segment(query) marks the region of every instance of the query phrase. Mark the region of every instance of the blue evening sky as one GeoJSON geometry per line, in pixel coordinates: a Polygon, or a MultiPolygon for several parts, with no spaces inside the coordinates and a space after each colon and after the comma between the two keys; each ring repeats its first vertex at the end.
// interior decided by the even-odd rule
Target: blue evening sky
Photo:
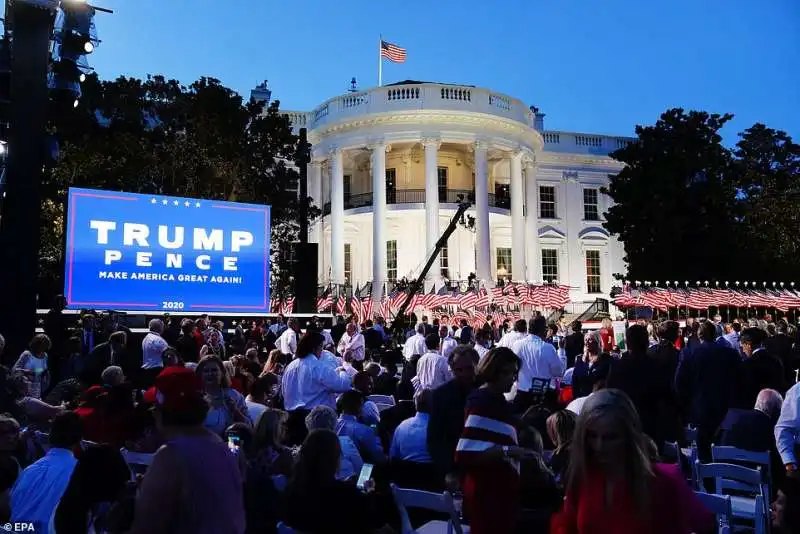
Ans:
{"type": "Polygon", "coordinates": [[[114,9],[114,15],[98,14],[96,24],[102,44],[89,60],[103,78],[160,73],[187,83],[201,76],[214,76],[243,95],[265,78],[284,109],[310,110],[328,98],[344,92],[355,75],[362,89],[377,84],[378,35],[409,50],[406,64],[384,64],[384,83],[408,79],[481,85],[509,94],[546,112],[546,129],[625,135],[632,135],[635,124],[653,123],[664,109],[675,106],[736,114],[734,125],[726,130],[726,144],[739,131],[758,121],[800,137],[800,4],[799,0],[680,0],[660,1],[624,0],[457,0],[343,0],[95,0],[97,5],[114,9]]]}

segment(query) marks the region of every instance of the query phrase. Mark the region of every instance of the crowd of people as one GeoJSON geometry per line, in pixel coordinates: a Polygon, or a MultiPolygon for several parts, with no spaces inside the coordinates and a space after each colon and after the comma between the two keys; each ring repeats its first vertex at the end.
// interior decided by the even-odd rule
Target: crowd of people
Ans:
{"type": "MultiPolygon", "coordinates": [[[[227,327],[209,317],[152,319],[143,338],[131,332],[115,313],[82,313],[74,326],[57,305],[26,350],[0,372],[0,523],[33,522],[37,531],[62,534],[96,532],[253,534],[275,532],[280,523],[299,533],[401,532],[401,523],[390,485],[453,494],[460,517],[473,534],[536,533],[574,534],[715,533],[716,519],[701,503],[678,465],[667,460],[666,443],[686,444],[686,427],[694,429],[699,460],[710,461],[712,443],[770,452],[773,465],[773,532],[800,532],[800,474],[795,449],[800,433],[800,345],[795,328],[785,319],[737,319],[725,324],[720,318],[629,322],[623,339],[616,339],[609,321],[592,331],[579,324],[548,324],[543,316],[475,329],[464,321],[411,317],[410,328],[390,330],[382,317],[362,322],[339,316],[328,329],[319,318],[246,320],[227,327]]],[[[417,527],[436,516],[412,510],[411,521],[417,527]]]]}

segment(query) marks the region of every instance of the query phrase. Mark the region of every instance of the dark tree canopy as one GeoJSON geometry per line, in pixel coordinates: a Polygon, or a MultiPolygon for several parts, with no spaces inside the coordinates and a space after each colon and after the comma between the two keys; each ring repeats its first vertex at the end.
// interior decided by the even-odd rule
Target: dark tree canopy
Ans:
{"type": "Polygon", "coordinates": [[[202,78],[187,87],[161,76],[153,76],[143,80],[121,77],[114,81],[102,81],[93,75],[82,84],[83,94],[77,109],[55,109],[51,115],[51,128],[60,145],[60,157],[45,174],[43,191],[41,265],[40,279],[45,293],[60,292],[63,274],[63,220],[67,189],[72,186],[131,192],[170,195],[271,205],[273,278],[274,291],[281,292],[287,285],[289,274],[279,250],[298,238],[298,173],[292,165],[298,139],[292,132],[289,118],[279,112],[279,102],[273,102],[265,109],[262,103],[248,102],[214,78],[202,78]]]}
{"type": "Polygon", "coordinates": [[[636,127],[638,141],[610,155],[627,166],[612,178],[606,192],[614,203],[607,213],[604,227],[623,241],[628,267],[626,278],[640,280],[684,280],[789,279],[800,267],[800,244],[796,237],[800,204],[800,151],[787,134],[758,124],[742,133],[734,151],[724,147],[719,131],[733,116],[672,109],[665,112],[654,126],[636,127]]]}

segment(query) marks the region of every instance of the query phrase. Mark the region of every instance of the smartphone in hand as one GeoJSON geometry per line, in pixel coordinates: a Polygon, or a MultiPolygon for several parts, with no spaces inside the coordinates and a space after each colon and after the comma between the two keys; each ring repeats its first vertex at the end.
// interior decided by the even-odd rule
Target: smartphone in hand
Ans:
{"type": "Polygon", "coordinates": [[[373,468],[373,464],[364,463],[362,467],[357,481],[357,485],[358,489],[363,491],[368,480],[370,480],[373,468]]]}

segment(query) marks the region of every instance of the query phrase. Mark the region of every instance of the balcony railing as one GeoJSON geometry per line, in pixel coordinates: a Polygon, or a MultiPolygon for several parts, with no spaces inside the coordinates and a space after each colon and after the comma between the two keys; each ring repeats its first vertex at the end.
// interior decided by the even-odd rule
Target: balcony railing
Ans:
{"type": "MultiPolygon", "coordinates": [[[[400,189],[398,190],[387,190],[386,197],[387,204],[423,204],[425,200],[425,189],[400,189]]],[[[439,203],[456,204],[462,199],[474,201],[474,191],[468,190],[449,189],[439,191],[439,203]]],[[[344,199],[344,210],[372,206],[373,201],[373,192],[368,192],[352,195],[346,195],[344,199]]],[[[490,207],[505,209],[510,209],[510,198],[506,195],[497,195],[489,193],[488,198],[490,207]]],[[[326,202],[323,206],[323,215],[328,216],[331,210],[331,202],[326,202]]]]}

